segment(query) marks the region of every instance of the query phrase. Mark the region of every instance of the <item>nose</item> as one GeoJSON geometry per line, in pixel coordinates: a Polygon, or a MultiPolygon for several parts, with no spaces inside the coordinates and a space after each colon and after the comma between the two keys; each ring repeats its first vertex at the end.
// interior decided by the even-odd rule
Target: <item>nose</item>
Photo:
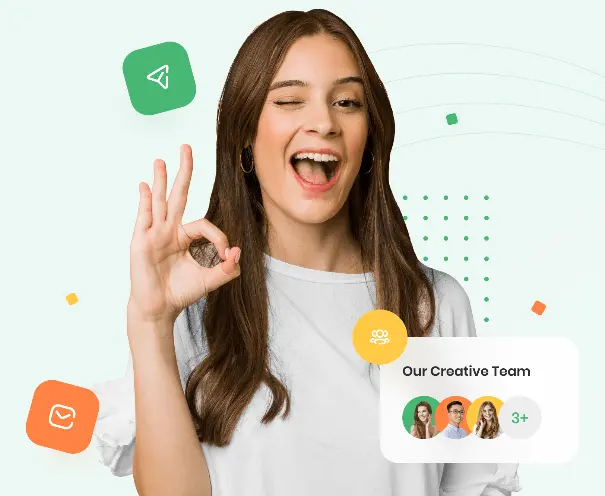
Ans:
{"type": "Polygon", "coordinates": [[[311,105],[308,105],[305,117],[305,123],[304,128],[306,133],[312,134],[316,134],[322,137],[330,137],[340,134],[340,127],[333,110],[330,105],[323,103],[316,103],[311,105]]]}

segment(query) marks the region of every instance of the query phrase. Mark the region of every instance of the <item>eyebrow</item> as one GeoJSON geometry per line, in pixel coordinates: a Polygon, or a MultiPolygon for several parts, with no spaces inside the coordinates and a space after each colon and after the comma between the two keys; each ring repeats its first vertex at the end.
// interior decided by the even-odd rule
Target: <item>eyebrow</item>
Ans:
{"type": "MultiPolygon", "coordinates": [[[[311,85],[309,83],[301,80],[286,80],[274,82],[270,87],[269,91],[285,87],[294,86],[304,87],[308,87],[311,85]]],[[[351,83],[358,83],[363,85],[363,81],[361,77],[355,76],[348,76],[341,78],[337,79],[332,82],[334,86],[346,84],[351,83]]]]}

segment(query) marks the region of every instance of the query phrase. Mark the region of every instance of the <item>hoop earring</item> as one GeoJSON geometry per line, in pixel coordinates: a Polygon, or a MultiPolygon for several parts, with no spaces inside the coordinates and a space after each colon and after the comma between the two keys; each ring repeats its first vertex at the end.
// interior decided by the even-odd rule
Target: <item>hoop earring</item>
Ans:
{"type": "Polygon", "coordinates": [[[374,157],[372,152],[370,152],[370,154],[372,158],[372,164],[370,168],[369,167],[368,171],[364,172],[364,176],[365,175],[369,174],[372,169],[373,169],[374,161],[374,157]]]}
{"type": "Polygon", "coordinates": [[[248,152],[250,156],[250,160],[252,164],[252,165],[249,171],[244,170],[242,161],[242,157],[240,154],[240,167],[245,174],[251,173],[254,168],[254,163],[253,156],[252,154],[248,147],[246,147],[242,152],[242,153],[247,152],[248,155],[248,152]]]}

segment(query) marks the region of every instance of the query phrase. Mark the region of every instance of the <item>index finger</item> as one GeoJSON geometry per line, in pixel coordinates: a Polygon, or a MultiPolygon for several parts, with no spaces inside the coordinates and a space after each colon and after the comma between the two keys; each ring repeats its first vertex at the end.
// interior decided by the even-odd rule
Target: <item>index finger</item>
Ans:
{"type": "Polygon", "coordinates": [[[226,249],[230,247],[226,234],[206,218],[202,218],[195,221],[182,225],[182,230],[178,230],[183,233],[186,237],[178,240],[188,245],[194,240],[205,238],[212,242],[221,258],[227,259],[226,253],[226,249]]]}
{"type": "Polygon", "coordinates": [[[193,162],[191,146],[183,144],[180,150],[180,167],[170,192],[167,208],[167,219],[176,222],[181,222],[183,216],[188,196],[188,192],[192,176],[193,162]]]}

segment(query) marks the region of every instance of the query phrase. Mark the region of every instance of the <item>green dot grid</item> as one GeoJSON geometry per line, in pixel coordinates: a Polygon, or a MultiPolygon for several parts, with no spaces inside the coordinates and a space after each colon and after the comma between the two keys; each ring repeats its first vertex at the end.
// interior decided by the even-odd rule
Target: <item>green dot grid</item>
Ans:
{"type": "MultiPolygon", "coordinates": [[[[484,302],[488,302],[490,301],[489,297],[485,296],[484,298],[484,302]]],[[[470,216],[466,215],[463,217],[465,221],[469,221],[469,217],[470,216]]],[[[482,238],[486,241],[489,241],[489,236],[486,235],[482,238]]],[[[490,277],[486,276],[483,278],[485,282],[489,282],[489,278],[490,277]]],[[[463,279],[465,282],[469,282],[469,277],[465,276],[463,279]]],[[[428,195],[423,195],[423,200],[429,200],[428,195]]],[[[469,200],[469,195],[464,195],[464,201],[469,200]]],[[[482,218],[487,221],[491,218],[486,215],[482,218]]],[[[443,200],[448,200],[449,196],[444,194],[443,200]]],[[[485,195],[483,198],[485,201],[489,200],[489,196],[485,195]]],[[[485,262],[489,261],[489,257],[485,256],[483,259],[485,262]]],[[[470,236],[464,236],[464,241],[468,241],[470,236]]],[[[485,317],[483,322],[489,322],[489,317],[485,317]]],[[[446,242],[449,238],[446,234],[443,238],[446,242]]],[[[428,262],[428,257],[424,255],[423,260],[428,262]]],[[[404,195],[402,200],[408,200],[408,196],[404,195]]],[[[449,216],[445,215],[444,218],[445,221],[449,220],[449,216]]],[[[444,261],[448,261],[450,257],[444,256],[444,261]]],[[[469,261],[469,257],[465,256],[463,261],[469,261]]],[[[428,215],[423,216],[423,220],[428,220],[428,215]]],[[[428,236],[423,236],[423,240],[428,241],[428,236]]],[[[404,220],[408,220],[408,216],[404,216],[404,220]]]]}

